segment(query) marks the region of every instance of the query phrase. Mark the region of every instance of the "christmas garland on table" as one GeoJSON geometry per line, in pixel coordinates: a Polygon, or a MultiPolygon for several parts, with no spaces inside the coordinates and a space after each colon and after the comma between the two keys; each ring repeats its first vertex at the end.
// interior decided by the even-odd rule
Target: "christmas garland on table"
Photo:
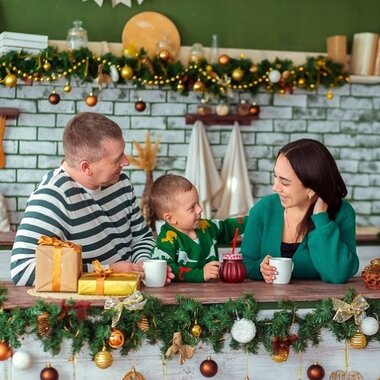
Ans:
{"type": "Polygon", "coordinates": [[[242,55],[238,58],[233,58],[225,54],[220,55],[217,62],[209,62],[205,59],[193,60],[186,65],[179,61],[172,60],[168,51],[162,50],[153,58],[148,57],[143,48],[139,51],[132,46],[125,49],[122,56],[116,56],[111,53],[96,55],[86,48],[59,52],[56,48],[48,47],[36,56],[23,51],[11,51],[0,57],[0,83],[9,88],[16,86],[18,78],[28,83],[39,82],[52,83],[63,78],[67,81],[64,92],[70,92],[72,80],[76,79],[83,83],[92,83],[100,89],[109,83],[120,84],[131,82],[138,88],[157,86],[160,88],[169,87],[180,94],[187,95],[193,90],[203,96],[213,96],[220,99],[228,98],[233,91],[243,91],[256,95],[260,89],[270,93],[291,93],[297,88],[315,92],[321,85],[329,90],[326,95],[331,100],[333,89],[344,85],[349,81],[349,76],[342,65],[324,56],[308,57],[305,63],[297,66],[290,60],[277,58],[272,62],[266,59],[256,63],[242,55]]]}
{"type": "MultiPolygon", "coordinates": [[[[308,348],[320,344],[321,329],[327,329],[335,336],[337,341],[351,340],[360,330],[360,320],[373,319],[380,315],[380,302],[375,300],[366,301],[361,295],[357,295],[354,289],[350,288],[346,292],[343,300],[324,299],[310,312],[301,316],[294,302],[279,302],[276,310],[271,318],[261,318],[260,313],[263,309],[252,295],[247,294],[235,300],[230,300],[223,304],[202,304],[195,299],[177,296],[177,305],[163,306],[159,299],[140,293],[143,307],[137,308],[128,308],[129,302],[124,303],[113,298],[114,306],[108,308],[92,307],[88,302],[68,300],[58,305],[39,300],[30,308],[0,309],[0,341],[15,349],[21,346],[22,336],[31,335],[40,342],[44,350],[54,355],[59,354],[63,340],[71,340],[72,354],[78,354],[84,345],[88,345],[93,356],[101,350],[111,351],[115,348],[120,349],[120,355],[125,356],[131,351],[137,351],[145,341],[151,344],[160,344],[162,352],[166,353],[173,341],[173,334],[179,332],[182,336],[183,344],[192,347],[202,342],[210,345],[216,353],[221,351],[225,343],[225,339],[231,333],[230,348],[236,350],[240,349],[256,355],[261,343],[272,356],[282,348],[292,346],[296,352],[305,352],[308,348]],[[113,331],[119,331],[124,339],[115,346],[111,340],[113,331]],[[237,328],[240,323],[244,330],[237,328]]],[[[373,340],[380,341],[380,332],[376,329],[368,336],[363,335],[366,342],[373,340]]],[[[5,300],[6,289],[0,287],[0,308],[5,300]]]]}

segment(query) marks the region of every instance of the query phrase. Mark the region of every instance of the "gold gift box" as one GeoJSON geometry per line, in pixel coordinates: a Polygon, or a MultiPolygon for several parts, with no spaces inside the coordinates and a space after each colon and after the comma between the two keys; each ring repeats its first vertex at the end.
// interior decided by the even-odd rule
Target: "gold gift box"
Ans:
{"type": "Polygon", "coordinates": [[[140,289],[140,277],[138,273],[129,272],[127,273],[110,273],[105,276],[101,276],[95,272],[84,274],[79,278],[78,285],[78,293],[82,295],[95,295],[118,296],[127,296],[132,294],[136,291],[140,289]]]}
{"type": "Polygon", "coordinates": [[[44,236],[39,239],[39,244],[36,248],[36,263],[35,290],[43,292],[77,292],[78,288],[78,280],[82,273],[82,255],[80,246],[70,242],[63,242],[56,238],[51,238],[44,236]]]}

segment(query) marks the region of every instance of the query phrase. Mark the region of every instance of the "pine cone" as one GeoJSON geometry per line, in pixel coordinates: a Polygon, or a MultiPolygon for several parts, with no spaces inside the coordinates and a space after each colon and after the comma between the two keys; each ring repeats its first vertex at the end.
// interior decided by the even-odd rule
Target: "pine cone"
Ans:
{"type": "Polygon", "coordinates": [[[150,326],[149,321],[146,316],[142,316],[138,322],[137,321],[137,326],[141,331],[146,332],[148,331],[150,326]]]}

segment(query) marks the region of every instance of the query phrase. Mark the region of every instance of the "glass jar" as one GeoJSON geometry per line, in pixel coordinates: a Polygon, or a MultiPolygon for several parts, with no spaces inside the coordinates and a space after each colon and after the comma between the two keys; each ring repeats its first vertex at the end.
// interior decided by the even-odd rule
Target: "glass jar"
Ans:
{"type": "Polygon", "coordinates": [[[237,114],[240,116],[246,116],[250,113],[250,109],[251,105],[245,100],[244,99],[240,101],[237,107],[237,114]]]}
{"type": "Polygon", "coordinates": [[[189,63],[197,63],[205,59],[205,52],[202,44],[198,43],[194,43],[190,50],[189,57],[189,63]]]}
{"type": "Polygon", "coordinates": [[[229,107],[228,103],[224,100],[220,100],[219,104],[215,107],[216,114],[219,116],[225,116],[229,114],[229,107]]]}
{"type": "Polygon", "coordinates": [[[82,21],[77,20],[73,22],[73,27],[68,30],[67,39],[67,44],[69,49],[78,49],[84,47],[86,47],[88,42],[87,30],[82,27],[82,21]]]}
{"type": "Polygon", "coordinates": [[[229,283],[239,283],[244,281],[246,277],[247,271],[246,273],[246,268],[243,262],[241,254],[227,254],[223,256],[223,260],[222,264],[220,268],[220,277],[222,281],[229,283]]]}
{"type": "Polygon", "coordinates": [[[211,114],[212,110],[210,103],[209,105],[209,100],[207,97],[203,97],[200,102],[202,103],[198,104],[196,112],[199,115],[207,115],[211,114]]]}

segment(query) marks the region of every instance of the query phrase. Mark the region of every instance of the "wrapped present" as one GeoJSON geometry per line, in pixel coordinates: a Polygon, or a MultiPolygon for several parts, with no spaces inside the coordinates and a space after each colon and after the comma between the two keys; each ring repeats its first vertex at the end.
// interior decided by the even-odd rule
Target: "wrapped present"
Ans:
{"type": "Polygon", "coordinates": [[[115,272],[111,269],[104,269],[98,260],[94,260],[92,264],[94,265],[95,271],[90,273],[86,273],[81,276],[78,282],[78,293],[84,295],[95,295],[118,296],[127,296],[140,289],[140,274],[133,272],[115,272]]]}
{"type": "Polygon", "coordinates": [[[36,291],[61,292],[77,292],[78,288],[78,280],[82,272],[82,259],[81,246],[70,242],[60,240],[54,237],[41,236],[36,249],[36,268],[35,287],[36,291]]]}

